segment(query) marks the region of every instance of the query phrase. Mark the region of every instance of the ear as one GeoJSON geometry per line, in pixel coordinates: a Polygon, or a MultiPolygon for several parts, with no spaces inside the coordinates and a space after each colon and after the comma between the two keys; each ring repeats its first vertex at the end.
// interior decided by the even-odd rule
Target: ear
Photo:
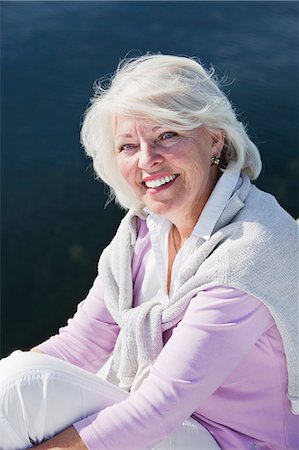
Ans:
{"type": "Polygon", "coordinates": [[[212,139],[212,149],[215,156],[217,154],[219,157],[224,146],[225,134],[224,130],[220,129],[214,129],[210,131],[210,135],[212,139]]]}

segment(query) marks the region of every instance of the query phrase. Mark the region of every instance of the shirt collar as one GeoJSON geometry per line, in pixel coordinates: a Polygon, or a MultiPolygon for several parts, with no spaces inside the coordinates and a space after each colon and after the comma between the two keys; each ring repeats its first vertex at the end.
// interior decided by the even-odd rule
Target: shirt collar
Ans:
{"type": "Polygon", "coordinates": [[[217,221],[222,213],[234,191],[240,176],[240,171],[225,171],[219,179],[214,188],[198,220],[193,230],[192,235],[203,238],[207,241],[209,239],[215,226],[217,221]]]}

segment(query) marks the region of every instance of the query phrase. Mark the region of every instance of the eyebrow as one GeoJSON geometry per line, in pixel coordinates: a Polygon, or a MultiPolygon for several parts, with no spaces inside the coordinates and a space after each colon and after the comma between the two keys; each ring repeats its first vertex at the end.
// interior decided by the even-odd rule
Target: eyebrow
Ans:
{"type": "Polygon", "coordinates": [[[129,133],[126,134],[121,134],[116,136],[116,139],[124,137],[129,138],[133,136],[129,133]]]}
{"type": "MultiPolygon", "coordinates": [[[[115,140],[117,140],[117,139],[125,137],[126,138],[132,138],[133,136],[133,135],[129,133],[124,133],[126,134],[121,134],[116,136],[115,140]]],[[[154,127],[153,127],[151,131],[154,132],[159,129],[164,128],[161,126],[156,126],[154,127]]]]}

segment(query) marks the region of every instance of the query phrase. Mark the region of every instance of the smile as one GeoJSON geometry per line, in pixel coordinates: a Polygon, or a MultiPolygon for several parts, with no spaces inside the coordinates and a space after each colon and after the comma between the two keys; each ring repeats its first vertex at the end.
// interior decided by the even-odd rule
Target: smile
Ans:
{"type": "Polygon", "coordinates": [[[156,188],[164,185],[169,183],[175,179],[178,175],[170,175],[158,179],[146,181],[144,183],[146,187],[151,188],[156,188]]]}

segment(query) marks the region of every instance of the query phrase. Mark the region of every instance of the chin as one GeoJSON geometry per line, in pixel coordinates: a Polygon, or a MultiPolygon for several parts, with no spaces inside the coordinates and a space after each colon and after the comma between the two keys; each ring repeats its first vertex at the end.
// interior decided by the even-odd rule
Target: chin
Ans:
{"type": "Polygon", "coordinates": [[[146,204],[146,207],[152,211],[153,213],[164,217],[169,219],[174,213],[174,209],[169,206],[167,206],[164,204],[159,204],[155,203],[155,204],[150,203],[152,204],[146,204]]]}

